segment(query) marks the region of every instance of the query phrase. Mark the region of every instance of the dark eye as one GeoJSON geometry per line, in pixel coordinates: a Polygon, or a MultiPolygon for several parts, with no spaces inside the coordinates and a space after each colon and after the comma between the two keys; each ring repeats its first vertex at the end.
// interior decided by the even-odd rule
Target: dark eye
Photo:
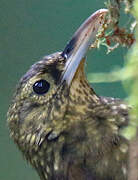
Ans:
{"type": "Polygon", "coordinates": [[[36,81],[33,86],[33,89],[35,93],[41,95],[47,93],[50,87],[50,83],[45,80],[38,80],[40,81],[36,81]]]}

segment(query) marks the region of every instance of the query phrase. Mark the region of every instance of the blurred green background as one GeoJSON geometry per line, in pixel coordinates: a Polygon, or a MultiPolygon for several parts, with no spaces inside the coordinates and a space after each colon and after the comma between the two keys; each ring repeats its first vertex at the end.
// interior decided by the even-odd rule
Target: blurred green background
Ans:
{"type": "MultiPolygon", "coordinates": [[[[50,54],[57,51],[61,51],[65,46],[67,42],[71,37],[74,32],[79,26],[91,13],[100,8],[104,8],[104,0],[88,0],[84,1],[78,0],[14,0],[0,0],[0,101],[0,172],[0,180],[35,180],[39,179],[35,172],[23,159],[21,154],[10,139],[6,122],[6,114],[14,91],[17,83],[20,78],[28,69],[30,65],[37,61],[46,54],[50,54]]],[[[87,73],[94,72],[107,72],[117,67],[122,67],[124,63],[124,57],[126,53],[126,49],[119,48],[109,55],[106,55],[104,46],[101,49],[93,51],[89,51],[87,58],[86,71],[87,73]]],[[[116,83],[109,83],[91,84],[97,93],[98,95],[109,96],[123,98],[127,97],[120,82],[116,83]]]]}

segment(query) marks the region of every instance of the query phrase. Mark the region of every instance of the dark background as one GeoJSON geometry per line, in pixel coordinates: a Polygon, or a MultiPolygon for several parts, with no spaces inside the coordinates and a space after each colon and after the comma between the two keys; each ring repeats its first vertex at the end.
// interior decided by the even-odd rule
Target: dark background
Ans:
{"type": "MultiPolygon", "coordinates": [[[[37,61],[46,54],[50,54],[57,51],[61,51],[65,46],[67,42],[71,37],[74,32],[79,26],[91,13],[100,8],[104,8],[104,0],[88,0],[84,1],[76,0],[8,0],[0,0],[0,180],[35,180],[39,179],[35,172],[23,159],[21,154],[11,140],[10,141],[6,120],[6,114],[16,85],[21,76],[27,71],[30,65],[37,61]]],[[[86,66],[86,73],[95,72],[107,72],[117,67],[122,67],[124,63],[124,57],[126,53],[126,49],[119,48],[107,56],[105,48],[101,48],[100,50],[90,51],[88,54],[88,60],[86,66]]],[[[100,95],[124,98],[127,97],[120,82],[116,83],[108,83],[92,84],[96,92],[100,95]]]]}

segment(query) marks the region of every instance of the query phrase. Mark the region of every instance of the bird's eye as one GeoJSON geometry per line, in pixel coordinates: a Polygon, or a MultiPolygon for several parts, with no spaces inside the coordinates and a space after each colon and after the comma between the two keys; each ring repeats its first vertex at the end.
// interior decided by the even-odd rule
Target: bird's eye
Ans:
{"type": "Polygon", "coordinates": [[[41,79],[43,80],[36,81],[33,86],[33,90],[36,94],[41,95],[42,95],[48,92],[48,91],[50,87],[50,83],[45,80],[41,79]]]}

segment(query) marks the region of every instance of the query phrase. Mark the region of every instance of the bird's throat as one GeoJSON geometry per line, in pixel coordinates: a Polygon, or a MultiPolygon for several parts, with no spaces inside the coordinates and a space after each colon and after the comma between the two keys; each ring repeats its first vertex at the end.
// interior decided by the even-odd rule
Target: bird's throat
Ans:
{"type": "Polygon", "coordinates": [[[73,104],[76,104],[78,109],[79,109],[79,105],[82,106],[84,105],[85,106],[88,104],[93,102],[94,103],[99,103],[99,98],[94,91],[88,82],[86,78],[86,76],[84,71],[85,63],[85,58],[83,58],[76,72],[71,84],[69,96],[70,96],[70,100],[76,102],[73,104]]]}

